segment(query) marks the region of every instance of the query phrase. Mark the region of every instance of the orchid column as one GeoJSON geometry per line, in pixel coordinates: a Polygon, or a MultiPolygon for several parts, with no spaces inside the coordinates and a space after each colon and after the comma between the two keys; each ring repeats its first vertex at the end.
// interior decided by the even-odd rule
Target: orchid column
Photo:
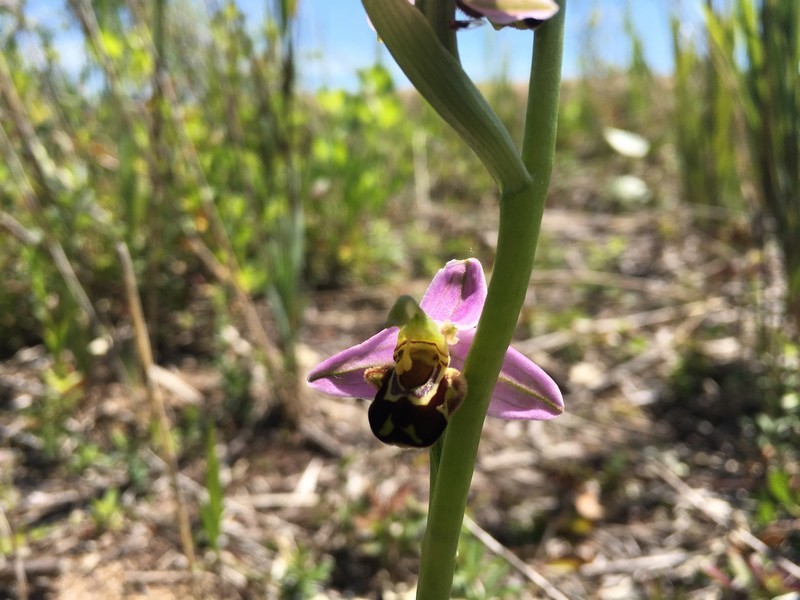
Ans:
{"type": "Polygon", "coordinates": [[[471,17],[485,17],[496,27],[536,28],[522,152],[518,151],[503,124],[463,70],[458,59],[454,0],[416,0],[415,7],[406,0],[362,0],[376,31],[413,85],[474,151],[498,183],[501,192],[498,245],[493,274],[487,293],[481,267],[474,259],[450,262],[436,276],[420,305],[408,297],[398,300],[386,328],[370,339],[323,362],[310,373],[309,382],[319,390],[338,395],[374,398],[369,416],[373,432],[384,442],[415,447],[431,446],[431,497],[427,528],[423,542],[417,597],[422,600],[444,600],[450,597],[458,541],[485,415],[516,419],[548,419],[564,410],[559,388],[541,369],[508,347],[528,287],[553,161],[561,64],[565,0],[557,5],[550,0],[456,0],[459,7],[471,17]]]}

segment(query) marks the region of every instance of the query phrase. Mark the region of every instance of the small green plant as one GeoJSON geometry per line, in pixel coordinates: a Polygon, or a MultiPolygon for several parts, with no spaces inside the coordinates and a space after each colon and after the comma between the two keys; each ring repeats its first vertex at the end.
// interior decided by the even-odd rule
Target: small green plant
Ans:
{"type": "Polygon", "coordinates": [[[70,435],[65,425],[81,394],[80,386],[83,381],[83,375],[76,371],[70,371],[60,374],[54,366],[45,371],[44,376],[47,391],[44,397],[33,403],[28,410],[35,421],[35,431],[42,443],[42,450],[45,460],[57,460],[60,456],[61,446],[66,436],[70,435]]]}
{"type": "Polygon", "coordinates": [[[625,13],[624,30],[631,44],[631,56],[627,76],[627,85],[628,107],[630,112],[627,116],[630,124],[639,128],[647,124],[651,117],[651,107],[653,103],[654,78],[645,57],[644,46],[644,41],[634,25],[633,21],[631,5],[629,4],[625,13]]]}
{"type": "MultiPolygon", "coordinates": [[[[724,86],[724,75],[716,68],[711,56],[701,54],[698,41],[688,35],[681,20],[674,16],[671,22],[675,68],[674,85],[673,124],[684,197],[689,203],[715,206],[738,210],[743,209],[743,199],[739,190],[740,178],[737,166],[736,144],[731,143],[731,135],[736,132],[734,96],[724,86]]],[[[732,60],[732,39],[726,37],[726,44],[718,48],[714,55],[719,59],[725,54],[727,60],[732,60]]]]}
{"type": "Polygon", "coordinates": [[[799,473],[792,473],[785,469],[781,468],[771,468],[767,475],[767,488],[774,502],[781,507],[781,509],[794,518],[800,517],[800,484],[796,479],[799,473]]]}
{"type": "Polygon", "coordinates": [[[118,488],[108,488],[100,498],[93,499],[91,503],[91,516],[97,532],[101,532],[116,529],[120,527],[123,521],[123,515],[120,503],[120,496],[118,488]]]}
{"type": "MultiPolygon", "coordinates": [[[[253,367],[253,348],[246,340],[242,338],[238,330],[230,324],[224,324],[224,319],[220,319],[223,323],[220,331],[216,337],[217,349],[215,362],[222,377],[221,388],[224,392],[224,411],[233,421],[237,427],[249,422],[254,406],[254,399],[251,390],[253,367]]],[[[220,293],[216,298],[221,302],[225,300],[220,293]]]]}
{"type": "MultiPolygon", "coordinates": [[[[601,136],[603,125],[602,107],[599,98],[603,96],[598,93],[598,84],[608,76],[608,66],[604,64],[601,58],[599,28],[602,12],[599,8],[592,11],[585,23],[581,24],[580,44],[578,50],[578,62],[581,75],[574,83],[565,83],[562,95],[562,105],[559,117],[558,138],[558,149],[564,154],[577,147],[594,148],[601,136]]],[[[553,246],[547,243],[542,243],[543,252],[550,252],[553,246]]]]}
{"type": "Polygon", "coordinates": [[[222,519],[224,507],[224,490],[220,478],[220,467],[216,447],[216,435],[215,428],[211,424],[206,437],[206,476],[205,480],[208,499],[200,506],[200,518],[204,534],[209,545],[215,552],[219,552],[219,542],[222,529],[222,519]]]}
{"type": "Polygon", "coordinates": [[[302,600],[315,597],[321,590],[330,577],[333,567],[333,562],[331,558],[326,556],[320,558],[313,555],[310,551],[303,547],[299,547],[291,554],[279,584],[279,599],[284,600],[302,600]]]}
{"type": "Polygon", "coordinates": [[[384,566],[391,571],[398,565],[402,557],[417,554],[420,539],[425,527],[425,514],[417,507],[407,504],[399,510],[390,512],[384,514],[376,513],[377,517],[372,526],[373,539],[365,549],[368,553],[379,557],[384,566]]]}
{"type": "Polygon", "coordinates": [[[717,564],[706,567],[706,574],[720,586],[724,598],[733,598],[746,597],[755,600],[773,600],[778,597],[794,599],[800,591],[800,587],[795,579],[789,576],[770,560],[759,554],[745,552],[741,549],[732,547],[718,560],[717,564]]]}
{"type": "MultiPolygon", "coordinates": [[[[775,521],[800,517],[800,471],[797,466],[800,458],[797,442],[800,437],[800,372],[800,346],[784,339],[782,333],[776,333],[770,343],[775,355],[765,354],[765,370],[760,379],[763,391],[761,411],[744,423],[756,432],[756,442],[766,463],[766,472],[764,482],[753,494],[757,502],[756,521],[763,527],[767,527],[775,521]]],[[[800,558],[800,536],[791,536],[787,541],[793,555],[800,558]]]]}
{"type": "Polygon", "coordinates": [[[149,468],[140,451],[141,440],[135,436],[131,435],[119,428],[114,428],[111,432],[110,436],[113,453],[124,464],[130,478],[130,482],[132,490],[138,492],[143,492],[148,488],[149,482],[149,468]]]}
{"type": "MultiPolygon", "coordinates": [[[[721,95],[738,99],[736,111],[748,143],[742,145],[742,155],[737,157],[741,164],[745,164],[760,207],[771,219],[775,228],[775,237],[782,251],[788,280],[786,300],[787,312],[796,327],[800,327],[800,154],[797,142],[800,137],[800,88],[797,67],[800,57],[800,3],[775,0],[756,2],[749,0],[735,0],[727,9],[715,10],[710,2],[706,14],[707,28],[721,95]]],[[[724,131],[724,143],[730,149],[729,132],[724,131]]]]}
{"type": "Polygon", "coordinates": [[[471,535],[464,533],[460,539],[457,563],[457,567],[453,585],[453,597],[469,600],[509,600],[519,597],[521,590],[519,583],[509,581],[510,567],[505,561],[497,557],[488,556],[485,546],[477,539],[471,535]]]}
{"type": "Polygon", "coordinates": [[[82,473],[86,470],[94,466],[110,464],[110,457],[104,454],[102,448],[94,443],[81,441],[70,455],[69,464],[70,469],[77,473],[82,473]]]}

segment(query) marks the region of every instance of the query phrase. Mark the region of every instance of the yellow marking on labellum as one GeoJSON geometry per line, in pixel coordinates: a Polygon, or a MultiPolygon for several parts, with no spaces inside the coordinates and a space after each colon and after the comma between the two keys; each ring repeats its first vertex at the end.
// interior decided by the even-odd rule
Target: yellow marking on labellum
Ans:
{"type": "Polygon", "coordinates": [[[394,424],[393,424],[391,416],[388,416],[383,425],[377,434],[380,437],[385,437],[392,433],[394,429],[394,424]]]}
{"type": "Polygon", "coordinates": [[[401,429],[407,436],[408,434],[409,439],[413,441],[412,447],[424,447],[432,444],[427,444],[416,434],[416,430],[414,425],[410,425],[401,429]]]}

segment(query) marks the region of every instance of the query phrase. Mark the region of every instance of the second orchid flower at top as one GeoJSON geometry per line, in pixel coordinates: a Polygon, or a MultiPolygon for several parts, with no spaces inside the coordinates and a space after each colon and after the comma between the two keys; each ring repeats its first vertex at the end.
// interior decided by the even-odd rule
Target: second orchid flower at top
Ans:
{"type": "MultiPolygon", "coordinates": [[[[495,28],[499,29],[507,26],[511,26],[523,29],[534,28],[542,22],[554,16],[559,10],[558,4],[552,0],[457,0],[457,5],[463,12],[477,19],[486,18],[495,28]]],[[[408,0],[410,4],[416,4],[415,0],[408,0]]]]}
{"type": "MultiPolygon", "coordinates": [[[[370,425],[376,436],[386,443],[414,447],[429,447],[441,436],[450,418],[465,398],[468,383],[460,373],[472,343],[487,291],[483,269],[476,259],[449,261],[434,277],[419,305],[407,296],[400,299],[390,313],[389,326],[370,338],[323,361],[309,373],[308,382],[315,389],[338,397],[374,398],[369,411],[370,425]]],[[[508,419],[545,420],[560,415],[564,408],[561,392],[550,376],[528,358],[512,348],[508,348],[500,375],[493,392],[488,415],[508,419]]]]}
{"type": "Polygon", "coordinates": [[[458,6],[467,13],[475,17],[484,16],[496,27],[500,27],[519,23],[523,26],[530,24],[537,24],[554,16],[559,10],[558,5],[552,0],[457,0],[458,6]]]}

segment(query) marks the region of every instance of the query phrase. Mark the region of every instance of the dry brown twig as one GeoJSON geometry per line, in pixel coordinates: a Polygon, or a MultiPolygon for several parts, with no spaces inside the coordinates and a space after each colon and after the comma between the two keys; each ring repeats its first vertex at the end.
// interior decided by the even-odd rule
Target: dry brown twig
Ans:
{"type": "Polygon", "coordinates": [[[648,462],[655,472],[661,478],[685,499],[689,504],[726,530],[733,540],[737,540],[746,545],[754,551],[767,557],[789,574],[800,580],[800,566],[790,561],[773,550],[742,526],[747,521],[743,518],[739,518],[732,507],[719,498],[715,498],[710,502],[708,497],[686,483],[661,462],[651,457],[648,462]]]}
{"type": "Polygon", "coordinates": [[[554,600],[570,600],[556,588],[543,576],[517,556],[482,528],[469,517],[465,515],[464,520],[464,525],[469,532],[473,535],[491,551],[508,562],[512,567],[518,571],[525,577],[544,591],[548,596],[554,600]]]}
{"type": "Polygon", "coordinates": [[[591,270],[587,269],[543,269],[533,272],[531,279],[531,283],[537,286],[548,284],[555,284],[563,286],[593,285],[620,289],[682,301],[688,301],[695,292],[683,285],[668,282],[662,279],[629,276],[617,273],[591,270]]]}
{"type": "Polygon", "coordinates": [[[634,573],[644,571],[662,571],[672,569],[685,562],[692,556],[688,553],[683,551],[670,551],[650,554],[642,556],[609,560],[596,560],[581,567],[580,571],[583,576],[595,576],[613,573],[634,573]]]}
{"type": "Polygon", "coordinates": [[[176,503],[176,517],[178,522],[182,547],[192,573],[195,569],[196,561],[188,515],[178,481],[178,468],[177,459],[170,432],[170,424],[161,390],[153,374],[154,362],[148,334],[138,293],[132,261],[127,246],[123,243],[117,243],[117,250],[123,270],[123,281],[134,328],[137,350],[146,382],[147,397],[159,432],[159,441],[169,472],[176,503]]]}
{"type": "Polygon", "coordinates": [[[0,228],[5,230],[24,245],[33,246],[37,245],[40,241],[40,236],[36,233],[26,228],[12,215],[5,211],[0,210],[0,228]]]}
{"type": "Polygon", "coordinates": [[[17,592],[20,600],[27,600],[29,593],[25,566],[21,557],[14,533],[3,509],[2,505],[0,505],[0,533],[3,538],[8,538],[13,554],[13,567],[12,565],[13,576],[16,581],[17,587],[17,592]]]}
{"type": "Polygon", "coordinates": [[[725,299],[721,297],[714,297],[666,307],[624,315],[590,320],[586,319],[577,321],[571,329],[559,331],[535,337],[515,344],[515,348],[527,355],[540,351],[551,351],[569,344],[583,336],[595,334],[602,334],[621,333],[671,322],[677,320],[684,320],[721,310],[726,306],[725,299]]]}

